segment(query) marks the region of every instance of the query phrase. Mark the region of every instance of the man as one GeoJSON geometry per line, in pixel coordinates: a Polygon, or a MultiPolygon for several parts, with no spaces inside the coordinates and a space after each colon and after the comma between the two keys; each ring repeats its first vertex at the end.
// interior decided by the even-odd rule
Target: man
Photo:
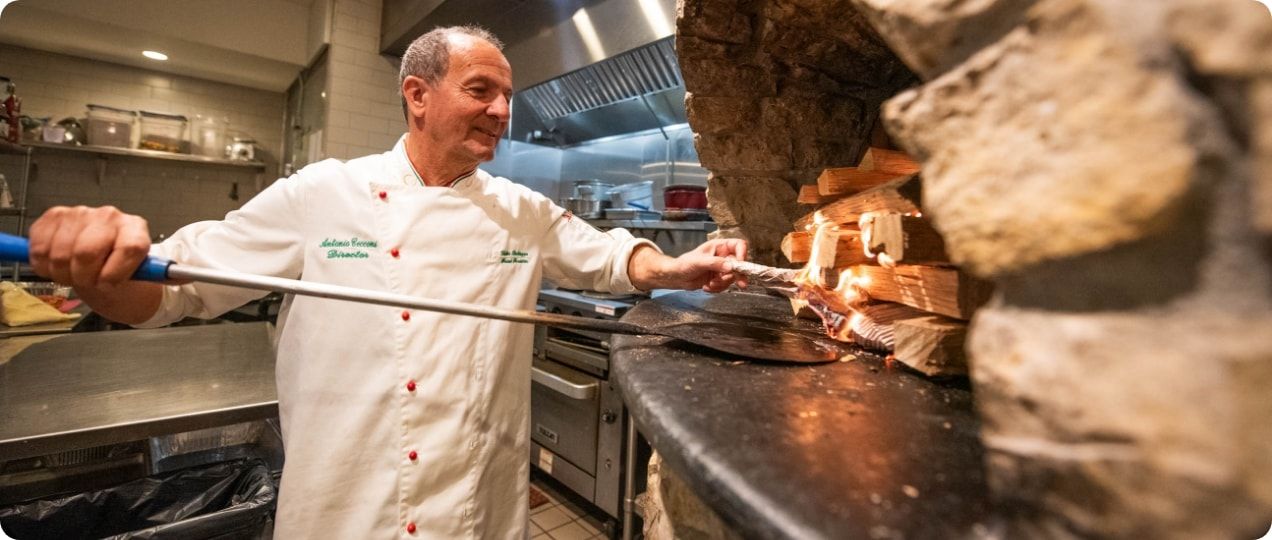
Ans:
{"type": "MultiPolygon", "coordinates": [[[[475,168],[490,158],[508,123],[512,72],[496,38],[477,28],[437,29],[415,40],[403,58],[401,84],[409,131],[392,151],[343,163],[324,160],[269,188],[221,221],[190,224],[153,249],[154,253],[188,264],[517,309],[533,307],[542,276],[563,286],[620,292],[656,288],[703,288],[718,292],[733,283],[728,257],[745,259],[745,243],[734,240],[708,242],[675,260],[622,230],[599,232],[532,191],[475,168]]],[[[278,538],[523,537],[527,521],[530,325],[304,297],[287,297],[279,317],[277,380],[286,459],[276,522],[278,538]]],[[[110,209],[54,208],[31,226],[31,264],[37,273],[74,286],[81,297],[103,316],[142,327],[160,326],[187,316],[212,317],[259,297],[262,293],[200,283],[163,285],[126,281],[150,247],[145,220],[110,209]]]]}

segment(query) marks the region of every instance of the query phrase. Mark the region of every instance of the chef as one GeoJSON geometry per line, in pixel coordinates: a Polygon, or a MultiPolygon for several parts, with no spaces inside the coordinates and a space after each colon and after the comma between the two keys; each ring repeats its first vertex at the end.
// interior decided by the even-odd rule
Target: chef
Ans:
{"type": "MultiPolygon", "coordinates": [[[[190,224],[154,247],[144,219],[109,208],[52,208],[30,227],[32,268],[39,274],[74,286],[80,297],[103,316],[139,327],[158,327],[188,316],[212,318],[261,296],[262,292],[198,283],[160,285],[126,280],[149,251],[185,264],[515,309],[533,309],[542,277],[564,287],[624,293],[655,288],[702,288],[718,292],[733,283],[730,258],[745,259],[746,244],[738,240],[713,240],[676,259],[663,255],[653,245],[620,229],[603,234],[539,194],[476,168],[491,158],[509,120],[512,72],[496,38],[478,27],[436,29],[415,40],[404,55],[400,80],[409,131],[391,151],[344,162],[325,160],[271,186],[222,220],[190,224]]],[[[276,381],[286,454],[276,521],[276,538],[523,538],[527,527],[531,325],[289,295],[278,317],[276,381]]]]}

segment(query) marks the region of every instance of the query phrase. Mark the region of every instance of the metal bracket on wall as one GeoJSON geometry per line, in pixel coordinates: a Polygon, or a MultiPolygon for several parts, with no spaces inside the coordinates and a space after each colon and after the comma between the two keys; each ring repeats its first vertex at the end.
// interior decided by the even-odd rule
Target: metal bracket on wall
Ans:
{"type": "Polygon", "coordinates": [[[98,155],[96,162],[96,181],[98,186],[102,186],[107,169],[107,158],[103,155],[98,155]]]}

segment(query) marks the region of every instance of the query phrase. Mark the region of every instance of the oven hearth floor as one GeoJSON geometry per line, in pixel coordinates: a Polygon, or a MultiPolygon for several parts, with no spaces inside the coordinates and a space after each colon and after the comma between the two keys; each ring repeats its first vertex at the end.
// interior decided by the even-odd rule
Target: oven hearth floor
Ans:
{"type": "Polygon", "coordinates": [[[586,540],[607,538],[602,531],[602,521],[596,517],[589,514],[588,510],[570,501],[555,488],[532,476],[530,485],[532,490],[537,490],[547,497],[547,502],[531,509],[531,540],[586,540]]]}

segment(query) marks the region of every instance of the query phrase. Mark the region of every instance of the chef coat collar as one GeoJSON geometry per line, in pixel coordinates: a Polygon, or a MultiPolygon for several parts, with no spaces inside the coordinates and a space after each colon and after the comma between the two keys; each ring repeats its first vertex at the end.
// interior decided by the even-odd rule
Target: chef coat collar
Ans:
{"type": "MultiPolygon", "coordinates": [[[[397,162],[399,167],[403,172],[399,175],[402,182],[406,185],[424,187],[430,187],[423,180],[406,153],[405,144],[407,135],[403,134],[395,146],[393,152],[397,157],[397,162]]],[[[455,178],[448,184],[444,186],[433,186],[435,187],[458,188],[461,182],[475,175],[477,171],[477,167],[455,178]]]]}

